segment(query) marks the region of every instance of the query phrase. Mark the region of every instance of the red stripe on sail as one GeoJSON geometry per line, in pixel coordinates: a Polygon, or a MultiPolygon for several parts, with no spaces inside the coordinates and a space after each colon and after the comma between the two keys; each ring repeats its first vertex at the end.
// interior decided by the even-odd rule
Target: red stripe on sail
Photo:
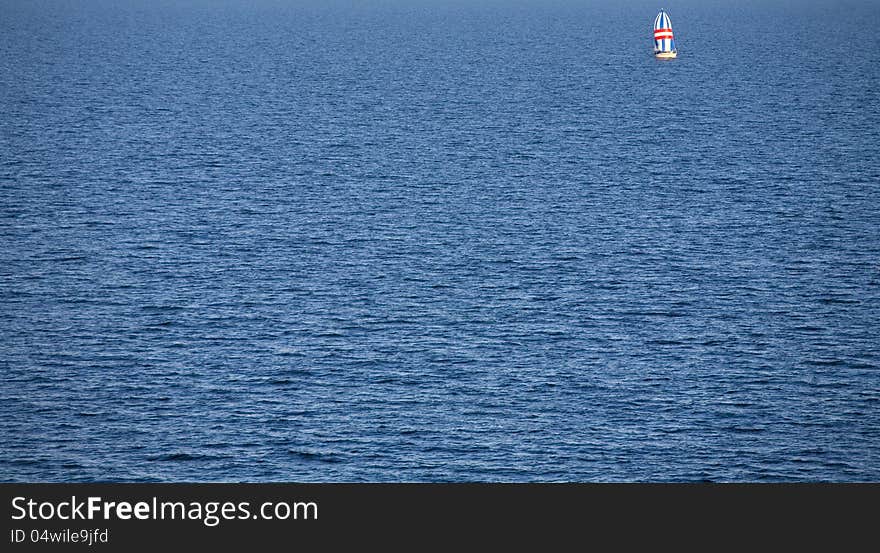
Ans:
{"type": "Polygon", "coordinates": [[[655,39],[673,38],[673,34],[671,32],[667,33],[655,33],[654,36],[655,39]]]}

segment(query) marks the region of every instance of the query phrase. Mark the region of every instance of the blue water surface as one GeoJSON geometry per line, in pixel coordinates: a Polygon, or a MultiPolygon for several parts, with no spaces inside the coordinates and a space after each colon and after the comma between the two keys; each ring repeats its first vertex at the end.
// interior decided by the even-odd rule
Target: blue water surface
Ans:
{"type": "Polygon", "coordinates": [[[880,6],[877,2],[567,1],[472,2],[439,0],[359,2],[3,0],[0,11],[0,481],[880,481],[880,6]],[[662,63],[651,56],[653,18],[662,6],[672,18],[680,58],[662,63]]]}

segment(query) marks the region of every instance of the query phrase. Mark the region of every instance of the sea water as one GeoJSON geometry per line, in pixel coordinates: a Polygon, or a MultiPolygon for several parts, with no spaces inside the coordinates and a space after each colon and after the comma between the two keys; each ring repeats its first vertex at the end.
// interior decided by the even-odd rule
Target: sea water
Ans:
{"type": "Polygon", "coordinates": [[[528,1],[300,2],[269,1],[79,2],[5,0],[0,9],[0,480],[24,481],[877,481],[880,477],[880,6],[877,2],[528,1]],[[652,57],[652,21],[662,6],[672,19],[680,57],[663,63],[652,57]]]}

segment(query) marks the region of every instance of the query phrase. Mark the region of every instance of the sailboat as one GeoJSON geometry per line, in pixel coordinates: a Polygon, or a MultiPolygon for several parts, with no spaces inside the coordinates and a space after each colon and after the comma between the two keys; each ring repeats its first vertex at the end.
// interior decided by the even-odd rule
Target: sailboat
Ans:
{"type": "Polygon", "coordinates": [[[654,54],[657,59],[672,59],[677,57],[677,52],[672,29],[671,20],[665,10],[661,9],[654,21],[653,29],[654,43],[654,54]]]}

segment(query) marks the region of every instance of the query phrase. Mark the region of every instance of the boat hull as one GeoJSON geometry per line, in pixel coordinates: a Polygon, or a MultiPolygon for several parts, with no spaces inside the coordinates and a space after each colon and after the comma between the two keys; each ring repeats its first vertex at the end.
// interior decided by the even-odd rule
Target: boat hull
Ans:
{"type": "Polygon", "coordinates": [[[658,59],[675,59],[677,56],[677,52],[671,51],[673,52],[656,52],[654,56],[658,59]]]}

